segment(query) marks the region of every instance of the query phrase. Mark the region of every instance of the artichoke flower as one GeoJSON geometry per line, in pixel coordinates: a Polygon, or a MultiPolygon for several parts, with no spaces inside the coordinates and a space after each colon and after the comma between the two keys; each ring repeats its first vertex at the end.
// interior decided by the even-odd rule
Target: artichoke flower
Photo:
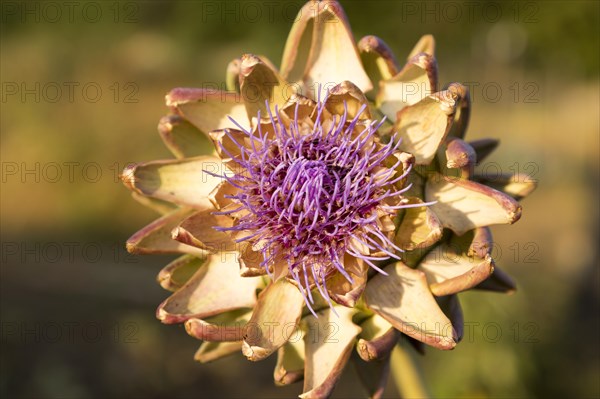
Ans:
{"type": "Polygon", "coordinates": [[[456,82],[439,91],[433,37],[425,36],[417,43],[402,69],[383,40],[369,35],[356,44],[341,6],[336,2],[309,2],[302,8],[288,38],[279,71],[265,57],[247,54],[229,63],[226,76],[227,90],[175,88],[165,98],[172,113],[159,121],[159,134],[176,159],[134,164],[123,170],[122,179],[136,200],[158,211],[163,216],[133,235],[126,244],[131,253],[175,253],[181,255],[158,273],[159,284],[173,293],[157,309],[157,318],[165,324],[184,323],[188,334],[203,341],[194,358],[203,363],[240,351],[250,360],[257,361],[276,353],[275,383],[282,385],[304,380],[302,398],[328,397],[350,358],[360,368],[369,396],[380,397],[386,382],[392,349],[403,339],[421,349],[423,344],[446,350],[454,348],[462,335],[462,314],[457,293],[473,288],[509,292],[515,289],[513,281],[493,264],[490,225],[515,223],[522,215],[518,201],[534,190],[534,183],[518,175],[491,178],[475,174],[475,168],[499,143],[490,139],[468,142],[464,140],[470,110],[469,89],[456,82]],[[208,139],[215,145],[211,155],[204,155],[208,139]]]}

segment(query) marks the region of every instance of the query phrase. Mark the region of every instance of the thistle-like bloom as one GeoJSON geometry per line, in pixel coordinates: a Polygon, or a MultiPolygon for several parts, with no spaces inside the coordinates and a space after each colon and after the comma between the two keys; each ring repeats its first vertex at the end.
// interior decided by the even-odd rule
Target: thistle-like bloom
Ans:
{"type": "Polygon", "coordinates": [[[352,285],[356,279],[365,280],[363,262],[383,273],[373,262],[392,258],[401,259],[395,252],[402,250],[395,245],[393,234],[395,227],[392,219],[399,209],[412,206],[403,204],[402,193],[411,187],[400,189],[410,169],[402,170],[404,160],[410,159],[410,155],[397,151],[401,142],[393,140],[384,145],[378,143],[377,130],[383,123],[365,119],[366,102],[349,118],[347,101],[342,115],[331,114],[327,109],[339,105],[335,95],[324,102],[317,104],[306,98],[294,98],[280,113],[276,108],[275,115],[269,110],[268,127],[258,123],[256,132],[227,129],[212,136],[231,141],[234,145],[230,152],[220,140],[217,145],[238,172],[231,177],[223,176],[227,181],[224,189],[233,193],[226,197],[231,203],[215,214],[232,216],[231,226],[215,228],[235,235],[235,243],[246,243],[249,251],[259,253],[259,263],[250,266],[260,271],[266,270],[274,280],[287,276],[300,287],[310,311],[313,301],[311,289],[315,287],[326,301],[333,307],[327,288],[327,280],[335,276],[352,285]]]}
{"type": "Polygon", "coordinates": [[[158,274],[161,286],[175,292],[158,307],[157,316],[163,323],[183,323],[189,334],[204,341],[195,358],[204,363],[240,350],[249,360],[261,360],[277,351],[276,384],[288,384],[304,378],[303,397],[328,397],[344,366],[352,356],[371,396],[380,397],[388,372],[390,353],[400,339],[451,350],[462,337],[462,314],[456,293],[473,288],[512,292],[515,284],[493,264],[490,225],[516,222],[522,213],[518,200],[533,190],[534,184],[520,176],[497,176],[493,179],[477,174],[475,167],[499,144],[496,140],[463,141],[471,106],[467,87],[454,83],[438,92],[433,38],[424,36],[401,69],[385,43],[370,35],[355,43],[340,5],[335,2],[309,2],[301,11],[288,38],[279,72],[266,58],[247,54],[229,64],[226,78],[228,91],[197,89],[173,89],[166,97],[173,114],[160,120],[159,134],[177,159],[136,164],[123,171],[123,180],[137,200],[161,212],[163,216],[128,239],[127,248],[136,253],[182,253],[158,274]],[[204,155],[208,137],[214,144],[213,155],[204,155]]]}

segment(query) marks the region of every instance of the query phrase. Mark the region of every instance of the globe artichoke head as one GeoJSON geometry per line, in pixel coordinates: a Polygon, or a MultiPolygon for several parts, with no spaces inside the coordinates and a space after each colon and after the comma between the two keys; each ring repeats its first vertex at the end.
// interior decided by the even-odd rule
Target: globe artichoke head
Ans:
{"type": "Polygon", "coordinates": [[[409,342],[421,350],[423,344],[451,350],[462,337],[462,313],[456,293],[475,288],[507,292],[514,290],[514,282],[494,265],[490,225],[515,223],[522,213],[518,201],[534,189],[534,183],[519,175],[490,178],[477,174],[475,168],[499,143],[495,140],[464,141],[470,110],[469,90],[458,82],[439,90],[433,37],[424,35],[401,68],[386,43],[374,36],[367,36],[356,44],[339,3],[311,1],[302,8],[287,40],[279,70],[264,56],[246,54],[228,64],[226,75],[227,90],[177,88],[165,97],[171,113],[159,122],[159,134],[176,159],[135,164],[125,169],[121,177],[136,199],[163,215],[127,240],[127,250],[136,253],[176,253],[181,255],[159,272],[158,282],[172,293],[157,309],[157,316],[164,324],[183,323],[190,335],[203,341],[194,358],[204,363],[240,351],[253,362],[277,353],[275,383],[284,385],[304,379],[303,398],[329,396],[349,358],[355,362],[371,396],[380,397],[388,373],[390,354],[399,341],[409,342]],[[210,140],[213,149],[208,155],[205,149],[210,140]]]}

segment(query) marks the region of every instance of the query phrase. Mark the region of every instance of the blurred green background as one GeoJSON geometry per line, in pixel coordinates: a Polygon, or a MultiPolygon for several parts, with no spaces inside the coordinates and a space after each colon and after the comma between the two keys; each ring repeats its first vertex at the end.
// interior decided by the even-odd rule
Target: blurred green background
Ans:
{"type": "MultiPolygon", "coordinates": [[[[222,84],[227,63],[244,53],[262,54],[279,64],[287,33],[303,2],[125,1],[1,2],[1,230],[2,236],[0,390],[2,397],[52,398],[135,397],[292,397],[301,392],[301,384],[276,389],[271,382],[274,357],[254,365],[238,355],[204,366],[191,359],[198,343],[179,327],[161,325],[154,317],[155,308],[167,295],[155,282],[155,275],[171,257],[137,257],[125,254],[123,244],[129,235],[154,218],[154,213],[136,204],[115,176],[129,162],[171,157],[156,133],[157,121],[167,112],[162,96],[173,87],[222,84]]],[[[468,83],[472,91],[473,113],[467,138],[499,137],[502,145],[481,167],[508,172],[519,170],[540,181],[538,190],[523,202],[523,216],[517,225],[494,227],[498,265],[515,277],[519,291],[509,296],[475,291],[460,295],[467,325],[463,342],[451,353],[430,349],[421,360],[426,381],[435,397],[600,397],[599,337],[599,197],[599,42],[600,10],[598,1],[489,2],[485,1],[342,1],[357,40],[370,33],[385,39],[401,62],[422,34],[435,34],[441,85],[455,81],[468,83]]],[[[360,393],[352,367],[348,367],[333,397],[354,398],[360,393]]],[[[386,397],[398,395],[390,382],[386,397]]]]}

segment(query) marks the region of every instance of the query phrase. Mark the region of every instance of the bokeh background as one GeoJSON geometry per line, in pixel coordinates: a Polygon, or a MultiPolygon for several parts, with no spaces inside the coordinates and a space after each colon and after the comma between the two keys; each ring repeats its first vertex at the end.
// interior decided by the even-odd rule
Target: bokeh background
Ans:
{"type": "MultiPolygon", "coordinates": [[[[286,0],[282,2],[146,1],[1,2],[1,232],[2,236],[0,390],[2,398],[251,397],[292,397],[300,393],[301,384],[276,389],[271,382],[274,357],[254,365],[238,355],[204,366],[191,359],[199,344],[179,327],[161,325],[154,317],[155,307],[168,295],[155,282],[155,275],[171,257],[140,257],[126,254],[122,245],[129,235],[154,218],[154,213],[136,204],[115,176],[127,163],[170,157],[155,130],[159,118],[166,113],[162,96],[173,87],[222,83],[228,61],[248,52],[264,55],[279,64],[288,30],[303,2],[286,0]]],[[[422,34],[435,34],[441,83],[466,82],[472,90],[473,113],[467,138],[499,137],[502,147],[481,166],[491,171],[520,171],[539,181],[539,189],[523,202],[523,216],[516,226],[496,226],[497,263],[518,281],[518,292],[509,296],[480,292],[461,294],[467,326],[463,342],[452,352],[429,351],[420,361],[432,395],[442,398],[475,397],[600,397],[599,334],[599,75],[600,13],[598,1],[424,1],[342,1],[357,39],[371,33],[385,39],[402,61],[422,34]]],[[[333,396],[341,398],[360,397],[355,371],[349,366],[333,396]]],[[[399,395],[391,382],[386,397],[399,395]]]]}

